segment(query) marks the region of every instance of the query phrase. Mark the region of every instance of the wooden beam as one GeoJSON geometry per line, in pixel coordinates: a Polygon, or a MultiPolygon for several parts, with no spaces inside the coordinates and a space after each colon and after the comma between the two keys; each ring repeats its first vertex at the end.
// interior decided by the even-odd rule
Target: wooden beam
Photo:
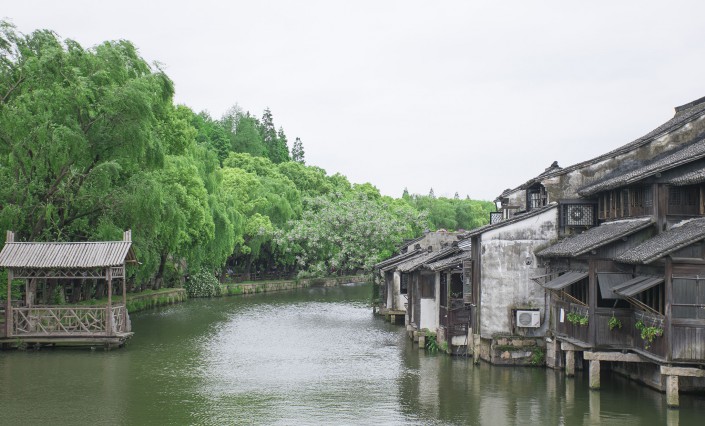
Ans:
{"type": "Polygon", "coordinates": [[[660,371],[662,375],[671,376],[701,377],[705,377],[705,369],[686,367],[677,367],[661,366],[660,371]]]}
{"type": "Polygon", "coordinates": [[[644,362],[639,355],[632,353],[610,352],[592,352],[586,351],[582,353],[585,360],[596,361],[626,362],[644,362]]]}

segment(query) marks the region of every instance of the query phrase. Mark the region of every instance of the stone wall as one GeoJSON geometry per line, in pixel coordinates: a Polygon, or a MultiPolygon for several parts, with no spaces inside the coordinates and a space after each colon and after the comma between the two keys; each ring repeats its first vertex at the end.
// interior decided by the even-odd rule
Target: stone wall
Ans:
{"type": "Polygon", "coordinates": [[[499,365],[532,366],[541,366],[545,365],[546,345],[544,338],[530,338],[522,336],[497,336],[483,345],[486,346],[489,342],[489,348],[481,351],[481,357],[492,364],[499,365]]]}

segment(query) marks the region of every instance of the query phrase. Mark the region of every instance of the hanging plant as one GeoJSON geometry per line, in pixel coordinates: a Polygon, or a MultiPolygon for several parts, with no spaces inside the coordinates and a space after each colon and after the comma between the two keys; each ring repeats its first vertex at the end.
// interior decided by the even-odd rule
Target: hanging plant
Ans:
{"type": "Polygon", "coordinates": [[[663,329],[659,327],[653,326],[646,326],[642,320],[640,320],[635,323],[635,327],[640,331],[642,340],[644,341],[644,349],[650,349],[651,345],[655,338],[663,335],[663,329]]]}
{"type": "Polygon", "coordinates": [[[622,324],[621,320],[620,320],[613,315],[610,319],[609,318],[608,324],[610,331],[614,330],[616,328],[620,329],[622,328],[622,324]]]}
{"type": "Polygon", "coordinates": [[[579,313],[575,312],[569,312],[566,317],[568,321],[569,322],[574,325],[576,325],[587,326],[589,322],[589,319],[587,315],[583,315],[579,313]]]}

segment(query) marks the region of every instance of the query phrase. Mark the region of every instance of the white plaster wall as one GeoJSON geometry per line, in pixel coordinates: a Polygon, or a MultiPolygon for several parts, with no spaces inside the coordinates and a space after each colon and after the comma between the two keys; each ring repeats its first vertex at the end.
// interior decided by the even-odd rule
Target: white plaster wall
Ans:
{"type": "Polygon", "coordinates": [[[429,330],[434,331],[438,328],[438,312],[435,310],[436,306],[436,299],[426,298],[420,298],[420,323],[419,325],[421,329],[425,328],[429,330]]]}
{"type": "Polygon", "coordinates": [[[435,329],[429,329],[437,333],[440,326],[440,322],[439,318],[440,314],[440,293],[441,295],[440,288],[440,272],[435,272],[435,287],[434,294],[437,296],[433,299],[435,301],[433,310],[435,318],[436,324],[435,329]]]}
{"type": "Polygon", "coordinates": [[[402,311],[406,311],[405,305],[407,302],[407,298],[405,294],[404,295],[400,294],[400,287],[401,275],[399,271],[395,271],[393,280],[394,290],[392,294],[393,300],[393,309],[402,311]]]}
{"type": "Polygon", "coordinates": [[[389,287],[387,289],[386,300],[386,307],[389,309],[393,309],[393,303],[394,301],[396,274],[393,274],[392,280],[385,284],[389,287]]]}
{"type": "MultiPolygon", "coordinates": [[[[541,309],[542,321],[545,317],[545,290],[528,278],[542,273],[537,270],[537,261],[533,251],[544,247],[557,238],[558,209],[554,207],[545,213],[483,233],[481,241],[481,292],[480,333],[483,338],[489,338],[496,333],[511,333],[511,309],[518,307],[533,307],[541,309]]],[[[537,332],[540,336],[545,330],[545,325],[537,332]]]]}

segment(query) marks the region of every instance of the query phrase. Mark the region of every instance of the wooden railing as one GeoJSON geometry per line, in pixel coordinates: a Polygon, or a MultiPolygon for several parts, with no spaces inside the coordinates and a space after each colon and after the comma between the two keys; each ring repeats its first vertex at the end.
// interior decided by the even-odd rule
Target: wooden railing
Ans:
{"type": "Polygon", "coordinates": [[[123,305],[116,305],[111,308],[111,319],[112,329],[109,333],[107,307],[59,306],[37,306],[17,308],[12,308],[12,336],[106,336],[129,331],[129,318],[123,305]]]}
{"type": "Polygon", "coordinates": [[[617,348],[620,349],[632,347],[634,344],[634,319],[632,309],[625,309],[597,308],[595,312],[595,316],[594,320],[596,332],[596,346],[617,348]],[[610,330],[610,321],[614,316],[615,320],[613,328],[610,330]]]}
{"type": "Polygon", "coordinates": [[[667,353],[666,342],[667,341],[666,336],[667,331],[664,326],[664,319],[662,316],[642,311],[633,311],[633,323],[631,328],[633,333],[634,347],[638,348],[645,351],[662,358],[666,358],[667,353]],[[657,327],[664,331],[660,337],[655,337],[651,343],[647,342],[641,338],[641,332],[634,326],[638,321],[642,321],[646,327],[657,327]]]}

